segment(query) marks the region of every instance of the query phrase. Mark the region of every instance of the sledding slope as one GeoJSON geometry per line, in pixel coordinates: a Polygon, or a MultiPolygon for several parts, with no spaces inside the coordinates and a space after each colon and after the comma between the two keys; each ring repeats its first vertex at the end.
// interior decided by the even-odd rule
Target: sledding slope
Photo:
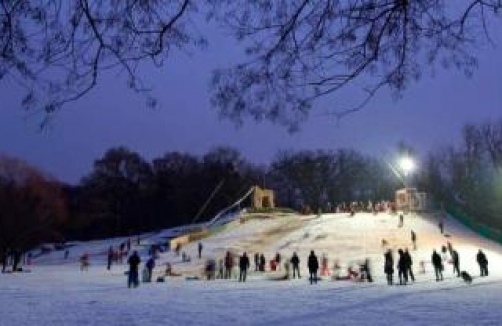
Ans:
{"type": "MultiPolygon", "coordinates": [[[[445,228],[445,234],[441,234],[437,225],[439,219],[429,214],[405,215],[403,227],[398,227],[398,216],[385,213],[375,215],[367,213],[359,213],[352,217],[345,213],[339,214],[324,214],[320,217],[290,214],[244,215],[245,224],[237,220],[229,223],[221,230],[202,240],[203,246],[203,259],[197,259],[197,242],[191,243],[183,247],[182,251],[191,256],[191,262],[184,262],[174,252],[162,253],[157,261],[157,274],[162,274],[166,262],[170,263],[176,272],[189,276],[201,275],[206,258],[221,259],[228,249],[238,256],[245,250],[252,260],[252,256],[255,252],[264,253],[268,262],[278,251],[284,259],[290,257],[296,251],[304,263],[310,251],[314,250],[320,259],[323,254],[328,257],[330,268],[335,259],[344,266],[370,257],[374,274],[378,277],[383,275],[383,251],[389,247],[396,252],[398,248],[408,248],[415,263],[414,266],[417,271],[419,262],[425,262],[427,271],[430,271],[430,257],[433,249],[439,249],[449,241],[460,254],[460,268],[476,276],[479,270],[475,258],[478,249],[483,249],[487,256],[493,273],[502,272],[502,251],[499,245],[491,241],[480,237],[466,228],[450,217],[443,217],[445,228]],[[412,229],[417,235],[417,250],[413,252],[410,233],[412,229]],[[387,247],[382,247],[382,238],[388,243],[387,247]]],[[[34,259],[36,265],[66,264],[77,270],[78,258],[84,251],[91,255],[91,264],[97,268],[105,264],[106,252],[109,246],[116,247],[128,238],[116,238],[107,240],[77,243],[70,249],[71,255],[70,260],[63,260],[63,252],[56,252],[34,259]]],[[[151,244],[166,242],[164,237],[179,234],[179,228],[141,235],[141,244],[136,246],[136,237],[131,238],[132,250],[138,250],[145,260],[151,244]]],[[[127,268],[123,265],[113,269],[123,271],[127,268]]],[[[259,272],[250,277],[263,277],[259,272]]],[[[306,264],[302,263],[302,270],[306,273],[306,264]]]]}
{"type": "MultiPolygon", "coordinates": [[[[0,275],[0,326],[53,325],[57,326],[104,325],[110,326],[139,325],[145,326],[172,325],[276,325],[465,325],[500,325],[502,314],[499,301],[502,290],[502,257],[499,245],[479,237],[451,219],[445,219],[445,235],[440,234],[436,219],[428,216],[406,216],[403,228],[398,228],[398,217],[385,214],[356,214],[355,218],[344,214],[326,214],[321,217],[291,215],[249,219],[244,224],[234,221],[204,240],[203,260],[196,259],[196,242],[181,249],[193,257],[191,262],[184,262],[172,252],[161,253],[156,272],[161,275],[165,262],[171,262],[175,270],[187,275],[200,275],[205,258],[221,258],[227,249],[239,253],[245,250],[252,254],[256,251],[263,252],[269,260],[278,250],[285,258],[296,250],[301,258],[302,272],[306,272],[306,258],[310,250],[315,250],[319,257],[325,252],[331,262],[336,259],[345,264],[366,257],[371,257],[375,279],[374,283],[323,280],[316,285],[309,285],[306,277],[289,281],[271,281],[282,272],[251,273],[247,283],[240,283],[236,280],[188,281],[183,277],[168,277],[165,283],[142,284],[137,290],[126,289],[125,265],[115,265],[110,272],[105,269],[105,252],[109,245],[116,246],[128,238],[120,238],[98,241],[74,243],[68,260],[62,259],[63,250],[36,258],[30,273],[0,275]],[[415,262],[416,282],[407,286],[387,286],[382,275],[382,238],[386,239],[392,248],[411,247],[410,236],[411,228],[418,234],[418,250],[411,252],[415,262]],[[432,248],[438,248],[449,240],[460,253],[461,269],[468,270],[475,278],[473,284],[468,285],[452,275],[451,266],[446,266],[444,282],[436,282],[429,265],[425,274],[417,274],[419,260],[429,261],[432,248]],[[483,248],[489,260],[490,277],[479,278],[475,255],[478,248],[483,248]],[[77,261],[78,253],[88,252],[91,256],[91,266],[88,272],[80,272],[77,261]]],[[[140,245],[136,245],[132,237],[132,249],[140,251],[145,261],[148,245],[180,232],[174,229],[142,235],[140,245]]]]}
{"type": "MultiPolygon", "coordinates": [[[[227,250],[239,255],[245,250],[251,257],[256,252],[264,253],[268,262],[278,251],[284,259],[289,257],[296,251],[304,263],[310,251],[314,250],[319,258],[324,254],[328,257],[330,268],[336,258],[344,266],[370,257],[375,275],[381,276],[383,271],[383,251],[389,247],[395,251],[399,248],[409,248],[418,271],[418,262],[425,261],[426,269],[430,271],[430,258],[433,249],[439,249],[449,241],[459,253],[461,269],[476,275],[479,271],[475,258],[478,249],[482,248],[489,258],[491,270],[495,273],[502,269],[502,252],[499,245],[478,236],[451,218],[444,218],[445,234],[441,234],[437,225],[438,219],[428,214],[416,215],[405,215],[404,227],[398,227],[398,216],[383,213],[376,215],[365,213],[359,213],[352,217],[347,214],[325,214],[320,217],[292,215],[252,219],[243,224],[234,221],[224,231],[201,241],[204,245],[203,257],[221,259],[227,250]],[[411,229],[417,234],[417,251],[412,251],[411,229]],[[382,238],[388,242],[387,247],[382,247],[382,238]]],[[[204,260],[193,259],[185,264],[173,252],[161,255],[160,263],[169,261],[181,273],[199,274],[203,267],[204,260]]],[[[192,243],[181,249],[193,258],[196,257],[197,243],[192,243]]],[[[302,264],[302,269],[306,272],[306,264],[302,264]]],[[[258,272],[255,277],[261,277],[258,272]]]]}

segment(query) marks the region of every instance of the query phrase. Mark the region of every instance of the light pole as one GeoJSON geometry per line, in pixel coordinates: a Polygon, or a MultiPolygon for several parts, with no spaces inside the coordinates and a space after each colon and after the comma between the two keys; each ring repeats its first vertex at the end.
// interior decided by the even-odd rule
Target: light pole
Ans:
{"type": "Polygon", "coordinates": [[[409,185],[407,181],[408,175],[412,173],[416,168],[416,166],[415,161],[409,156],[407,155],[402,157],[399,161],[399,165],[403,173],[403,181],[405,188],[408,188],[408,184],[409,185]]]}

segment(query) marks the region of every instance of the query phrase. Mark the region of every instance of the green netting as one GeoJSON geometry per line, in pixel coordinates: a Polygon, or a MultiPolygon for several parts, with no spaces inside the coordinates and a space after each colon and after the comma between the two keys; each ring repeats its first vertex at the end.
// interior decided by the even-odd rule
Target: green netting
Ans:
{"type": "Polygon", "coordinates": [[[480,235],[484,237],[495,241],[502,244],[502,233],[501,231],[482,224],[477,223],[474,218],[471,217],[466,213],[457,207],[453,206],[450,206],[446,209],[449,215],[450,215],[475,232],[480,235]]]}

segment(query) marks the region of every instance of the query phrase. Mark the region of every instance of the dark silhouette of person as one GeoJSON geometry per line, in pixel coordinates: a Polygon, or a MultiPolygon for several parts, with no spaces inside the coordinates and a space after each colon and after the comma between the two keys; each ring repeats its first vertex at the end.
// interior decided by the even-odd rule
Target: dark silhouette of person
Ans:
{"type": "Polygon", "coordinates": [[[296,252],[294,252],[292,257],[291,259],[291,263],[293,271],[293,278],[297,277],[296,276],[296,272],[298,274],[298,278],[301,278],[300,273],[299,267],[300,261],[298,256],[296,252]]]}
{"type": "Polygon", "coordinates": [[[22,254],[20,250],[14,250],[12,254],[13,264],[12,272],[18,272],[19,270],[19,265],[21,262],[21,258],[22,254]]]}
{"type": "Polygon", "coordinates": [[[443,273],[442,275],[443,267],[443,263],[441,257],[437,252],[438,251],[434,250],[431,259],[432,265],[433,265],[436,277],[436,281],[442,281],[443,279],[443,273]]]}
{"type": "Polygon", "coordinates": [[[263,253],[260,255],[259,270],[261,272],[265,272],[266,260],[266,259],[263,253]]]}
{"type": "Polygon", "coordinates": [[[255,271],[258,271],[259,267],[260,256],[259,253],[255,253],[254,255],[255,271]]]}
{"type": "Polygon", "coordinates": [[[139,285],[138,271],[139,265],[141,262],[141,260],[137,252],[138,251],[134,251],[132,255],[129,257],[128,262],[129,267],[128,282],[128,286],[129,288],[134,287],[138,287],[139,285]]]}
{"type": "Polygon", "coordinates": [[[411,232],[411,239],[413,246],[413,250],[416,250],[417,249],[416,242],[417,238],[416,240],[416,234],[412,229],[411,232]]]}
{"type": "Polygon", "coordinates": [[[231,271],[233,267],[233,257],[229,250],[227,252],[225,258],[225,263],[224,261],[225,267],[225,273],[224,278],[226,279],[230,279],[231,277],[231,271]]]}
{"type": "Polygon", "coordinates": [[[440,230],[440,233],[443,234],[444,234],[444,224],[442,220],[440,222],[439,220],[438,226],[440,230]]]}
{"type": "Polygon", "coordinates": [[[398,250],[399,257],[397,266],[398,270],[399,284],[402,285],[406,285],[408,280],[407,273],[407,264],[406,259],[404,253],[402,249],[398,250]]]}
{"type": "Polygon", "coordinates": [[[145,266],[147,270],[147,282],[151,282],[152,280],[153,270],[155,266],[155,261],[153,257],[154,256],[150,257],[148,261],[147,261],[145,266]]]}
{"type": "Polygon", "coordinates": [[[457,274],[457,277],[460,277],[459,260],[459,256],[457,251],[453,249],[452,248],[451,254],[453,267],[453,271],[454,275],[456,271],[457,274]]]}
{"type": "Polygon", "coordinates": [[[478,263],[480,267],[480,274],[483,278],[483,276],[488,276],[488,261],[485,254],[484,253],[480,248],[479,250],[476,257],[478,263]]]}
{"type": "Polygon", "coordinates": [[[107,257],[107,270],[110,270],[111,268],[112,263],[114,254],[113,248],[111,245],[108,250],[107,257]]]}
{"type": "Polygon", "coordinates": [[[317,283],[317,273],[319,266],[318,259],[313,250],[312,250],[308,258],[308,266],[310,277],[309,276],[310,282],[310,284],[317,283]]]}
{"type": "Polygon", "coordinates": [[[246,280],[247,269],[248,269],[250,265],[250,261],[245,251],[241,257],[240,256],[239,265],[240,270],[239,277],[239,282],[245,282],[246,280]]]}
{"type": "Polygon", "coordinates": [[[373,282],[372,276],[371,273],[370,262],[369,258],[366,258],[364,262],[361,266],[361,274],[365,276],[368,282],[373,282]]]}
{"type": "Polygon", "coordinates": [[[452,255],[453,247],[450,241],[447,241],[447,248],[448,252],[450,255],[451,257],[452,255]]]}
{"type": "Polygon", "coordinates": [[[384,271],[387,277],[387,281],[388,285],[392,285],[393,283],[393,274],[394,272],[393,257],[391,249],[388,249],[384,256],[384,271]]]}
{"type": "Polygon", "coordinates": [[[414,282],[415,280],[412,268],[413,262],[412,258],[407,248],[406,248],[403,255],[405,260],[406,267],[406,271],[405,273],[407,277],[409,276],[410,280],[414,282]]]}
{"type": "Polygon", "coordinates": [[[280,270],[281,268],[281,254],[278,252],[277,251],[275,258],[275,260],[277,264],[277,269],[280,270]]]}
{"type": "Polygon", "coordinates": [[[202,249],[203,251],[203,246],[201,242],[199,242],[198,245],[198,258],[201,259],[202,249]]]}

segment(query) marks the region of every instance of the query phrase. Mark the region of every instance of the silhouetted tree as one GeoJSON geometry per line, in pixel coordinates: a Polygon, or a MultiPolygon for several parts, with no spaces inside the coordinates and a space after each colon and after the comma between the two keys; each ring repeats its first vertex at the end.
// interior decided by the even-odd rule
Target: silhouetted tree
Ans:
{"type": "MultiPolygon", "coordinates": [[[[490,21],[502,7],[500,0],[473,1],[449,1],[437,0],[417,1],[401,0],[385,1],[313,0],[272,1],[252,0],[226,0],[220,18],[234,34],[237,39],[244,42],[249,60],[230,69],[224,68],[216,71],[213,78],[214,92],[212,101],[222,115],[241,124],[246,116],[256,120],[271,120],[295,130],[300,122],[308,116],[317,99],[329,95],[333,95],[350,86],[361,88],[361,94],[353,105],[330,107],[326,112],[337,117],[359,110],[382,88],[389,88],[398,97],[408,85],[420,77],[425,70],[434,69],[438,66],[456,68],[470,76],[477,64],[473,48],[481,39],[480,34],[489,40],[488,27],[490,21]]],[[[214,6],[221,6],[222,1],[213,0],[214,6]]]]}
{"type": "MultiPolygon", "coordinates": [[[[26,95],[21,103],[28,108],[42,109],[47,113],[46,117],[58,110],[66,103],[77,100],[94,88],[105,72],[111,70],[124,72],[128,87],[137,91],[146,92],[147,88],[143,83],[138,70],[142,64],[147,63],[160,66],[173,50],[199,46],[205,43],[189,18],[197,9],[196,1],[184,0],[149,0],[145,1],[123,0],[74,0],[70,1],[58,0],[1,0],[0,5],[0,79],[17,80],[26,88],[26,95]]],[[[148,98],[148,105],[155,105],[155,100],[148,98]]]]}
{"type": "Polygon", "coordinates": [[[14,250],[25,251],[45,241],[61,240],[61,235],[58,231],[60,226],[67,219],[67,209],[65,199],[61,188],[61,184],[21,160],[6,156],[0,156],[0,256],[5,256],[9,248],[14,250]]]}
{"type": "MultiPolygon", "coordinates": [[[[138,91],[147,91],[140,78],[140,68],[145,63],[161,66],[173,51],[206,45],[195,21],[214,18],[228,26],[238,40],[244,41],[249,60],[232,68],[215,72],[213,102],[222,115],[240,123],[248,116],[258,120],[267,119],[295,128],[310,112],[317,98],[336,93],[350,85],[362,85],[363,93],[359,102],[349,107],[335,108],[329,112],[339,117],[360,108],[381,88],[386,87],[399,94],[429,66],[455,67],[470,75],[476,65],[474,51],[482,33],[488,34],[490,20],[502,7],[500,0],[469,0],[455,1],[433,0],[414,1],[406,0],[379,1],[373,0],[293,0],[289,1],[257,0],[109,0],[0,0],[0,81],[17,81],[27,89],[22,102],[25,107],[41,109],[49,117],[66,103],[77,100],[94,88],[107,70],[124,72],[128,87],[138,91]]],[[[149,98],[148,105],[155,105],[156,100],[149,98]]]]}
{"type": "Polygon", "coordinates": [[[149,207],[145,205],[150,189],[152,174],[150,165],[138,154],[130,151],[123,147],[108,149],[103,158],[95,161],[93,172],[82,180],[82,192],[83,198],[81,204],[82,209],[88,213],[90,219],[98,219],[100,226],[113,225],[117,235],[129,230],[141,230],[146,228],[149,223],[149,207]]]}

